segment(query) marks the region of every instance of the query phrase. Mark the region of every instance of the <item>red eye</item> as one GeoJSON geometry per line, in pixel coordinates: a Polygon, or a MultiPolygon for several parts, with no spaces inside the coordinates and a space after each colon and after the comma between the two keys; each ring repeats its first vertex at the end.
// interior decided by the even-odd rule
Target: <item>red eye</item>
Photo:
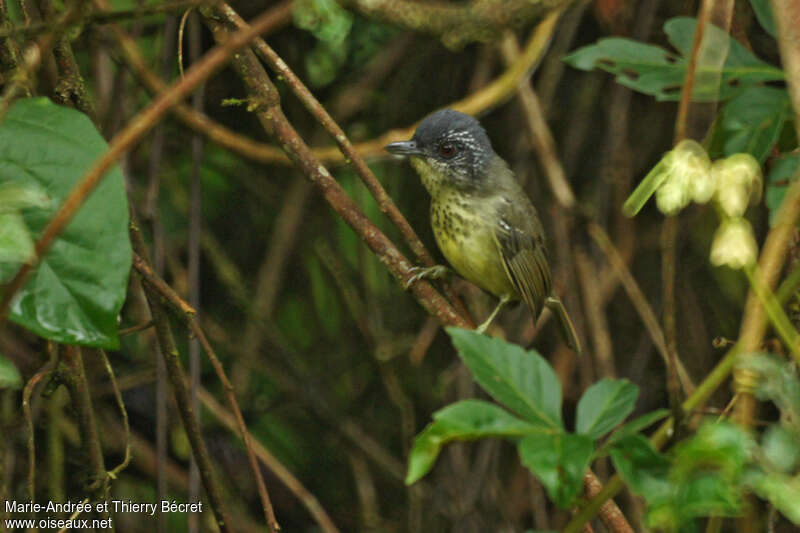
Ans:
{"type": "Polygon", "coordinates": [[[456,148],[454,144],[449,142],[444,142],[439,147],[439,155],[446,159],[450,159],[454,156],[456,152],[456,148]]]}

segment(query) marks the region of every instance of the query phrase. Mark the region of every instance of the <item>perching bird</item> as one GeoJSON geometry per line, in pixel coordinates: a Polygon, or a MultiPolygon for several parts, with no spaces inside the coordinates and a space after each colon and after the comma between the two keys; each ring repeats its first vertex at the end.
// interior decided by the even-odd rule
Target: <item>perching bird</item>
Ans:
{"type": "MultiPolygon", "coordinates": [[[[449,109],[432,113],[420,123],[411,140],[389,144],[385,147],[390,153],[407,156],[431,197],[431,223],[437,244],[445,257],[459,275],[500,298],[499,304],[477,331],[484,332],[503,305],[510,301],[521,299],[528,305],[536,321],[544,305],[554,312],[569,347],[579,352],[580,346],[575,330],[561,301],[553,294],[543,228],[534,207],[504,160],[494,152],[486,132],[474,117],[449,109]]],[[[427,268],[418,268],[408,285],[420,279],[442,277],[448,269],[440,265],[427,268]]]]}

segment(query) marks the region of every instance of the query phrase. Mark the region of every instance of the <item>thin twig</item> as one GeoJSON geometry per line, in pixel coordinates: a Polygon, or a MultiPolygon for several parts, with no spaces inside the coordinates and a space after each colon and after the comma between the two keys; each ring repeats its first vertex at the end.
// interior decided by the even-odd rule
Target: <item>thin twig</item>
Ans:
{"type": "Polygon", "coordinates": [[[23,390],[23,394],[22,407],[28,433],[27,438],[28,464],[28,497],[31,502],[35,501],[35,479],[36,467],[35,438],[33,422],[31,410],[31,399],[34,388],[43,378],[49,374],[54,366],[54,360],[47,363],[35,374],[28,381],[23,390]]]}
{"type": "Polygon", "coordinates": [[[108,476],[112,479],[116,479],[119,473],[127,467],[131,459],[130,430],[129,419],[127,411],[112,367],[105,351],[101,349],[96,350],[100,355],[103,361],[104,366],[109,376],[113,394],[122,418],[125,445],[124,456],[121,463],[108,472],[108,476]]]}

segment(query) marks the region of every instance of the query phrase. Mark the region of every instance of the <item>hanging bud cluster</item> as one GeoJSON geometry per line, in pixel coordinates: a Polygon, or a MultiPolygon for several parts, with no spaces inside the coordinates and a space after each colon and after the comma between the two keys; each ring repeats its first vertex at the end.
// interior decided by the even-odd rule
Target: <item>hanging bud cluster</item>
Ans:
{"type": "Polygon", "coordinates": [[[694,140],[683,140],[662,158],[623,206],[624,213],[632,217],[643,206],[649,196],[655,192],[657,208],[666,215],[674,215],[693,201],[702,205],[713,199],[722,214],[722,222],[716,231],[712,245],[710,259],[713,264],[719,266],[724,265],[738,269],[753,264],[757,258],[758,248],[751,225],[743,218],[748,205],[756,203],[761,199],[763,180],[760,165],[752,155],[743,153],[735,154],[712,163],[704,148],[694,140]]]}

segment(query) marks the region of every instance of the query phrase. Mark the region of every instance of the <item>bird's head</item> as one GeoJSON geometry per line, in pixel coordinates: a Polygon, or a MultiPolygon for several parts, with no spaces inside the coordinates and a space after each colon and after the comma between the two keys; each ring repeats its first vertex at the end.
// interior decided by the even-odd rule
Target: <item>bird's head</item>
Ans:
{"type": "Polygon", "coordinates": [[[423,183],[432,195],[436,195],[444,186],[468,191],[479,189],[488,178],[489,165],[495,156],[488,136],[477,120],[466,114],[446,108],[428,116],[421,122],[410,140],[389,144],[385,148],[388,152],[409,157],[413,166],[421,176],[423,183]]]}

